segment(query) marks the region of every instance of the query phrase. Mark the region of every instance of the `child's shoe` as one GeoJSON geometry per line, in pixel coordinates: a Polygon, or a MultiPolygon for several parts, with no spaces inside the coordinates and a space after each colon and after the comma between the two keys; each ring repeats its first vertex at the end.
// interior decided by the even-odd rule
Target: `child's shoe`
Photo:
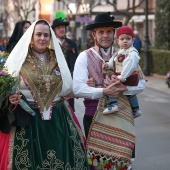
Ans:
{"type": "Polygon", "coordinates": [[[142,112],[139,110],[137,110],[134,115],[134,118],[136,118],[142,115],[142,112]]]}
{"type": "Polygon", "coordinates": [[[117,105],[113,106],[108,106],[103,112],[103,114],[107,114],[114,113],[119,111],[119,109],[117,105]]]}

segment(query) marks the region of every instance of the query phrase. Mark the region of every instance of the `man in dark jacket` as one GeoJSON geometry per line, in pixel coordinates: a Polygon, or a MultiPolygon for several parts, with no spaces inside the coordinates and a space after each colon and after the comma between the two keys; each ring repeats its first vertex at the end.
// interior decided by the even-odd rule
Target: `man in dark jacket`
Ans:
{"type": "MultiPolygon", "coordinates": [[[[64,21],[60,18],[54,20],[51,27],[52,27],[61,47],[66,60],[71,74],[72,76],[74,69],[74,65],[78,55],[78,52],[76,43],[72,40],[68,38],[66,38],[66,28],[69,24],[69,22],[64,21]]],[[[69,99],[69,103],[73,110],[75,111],[74,104],[74,99],[69,99]]]]}
{"type": "Polygon", "coordinates": [[[135,30],[134,32],[135,38],[133,45],[133,47],[134,47],[138,50],[139,54],[140,54],[142,46],[142,43],[139,37],[139,32],[135,30]]]}

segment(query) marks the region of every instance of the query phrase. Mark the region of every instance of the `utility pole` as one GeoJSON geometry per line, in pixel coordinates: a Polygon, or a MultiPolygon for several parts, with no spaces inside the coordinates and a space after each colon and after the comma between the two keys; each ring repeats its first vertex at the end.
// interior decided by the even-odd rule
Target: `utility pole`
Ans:
{"type": "Polygon", "coordinates": [[[144,56],[144,67],[143,71],[145,75],[146,76],[150,76],[150,67],[149,52],[149,43],[148,28],[148,0],[146,0],[145,3],[145,41],[144,56]]]}

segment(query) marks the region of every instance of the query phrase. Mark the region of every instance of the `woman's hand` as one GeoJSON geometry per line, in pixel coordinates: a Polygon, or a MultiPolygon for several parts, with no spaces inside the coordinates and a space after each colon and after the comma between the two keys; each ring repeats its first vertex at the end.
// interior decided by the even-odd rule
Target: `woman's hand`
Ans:
{"type": "Polygon", "coordinates": [[[75,97],[73,93],[73,91],[71,91],[68,95],[63,97],[66,101],[67,100],[71,98],[75,98],[78,99],[78,97],[75,97]]]}
{"type": "Polygon", "coordinates": [[[19,103],[19,99],[20,95],[18,93],[10,96],[9,95],[9,100],[11,104],[16,105],[19,103]]]}
{"type": "Polygon", "coordinates": [[[87,80],[86,84],[91,87],[95,87],[95,82],[93,78],[91,78],[87,80]]]}

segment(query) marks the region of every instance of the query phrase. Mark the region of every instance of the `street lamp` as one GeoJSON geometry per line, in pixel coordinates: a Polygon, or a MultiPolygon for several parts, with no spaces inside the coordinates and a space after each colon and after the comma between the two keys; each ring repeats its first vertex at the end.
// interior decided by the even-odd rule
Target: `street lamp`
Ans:
{"type": "Polygon", "coordinates": [[[145,8],[145,41],[144,56],[144,67],[143,71],[146,76],[150,76],[150,67],[149,52],[149,43],[148,28],[148,0],[144,1],[146,2],[145,5],[146,5],[145,8]]]}

